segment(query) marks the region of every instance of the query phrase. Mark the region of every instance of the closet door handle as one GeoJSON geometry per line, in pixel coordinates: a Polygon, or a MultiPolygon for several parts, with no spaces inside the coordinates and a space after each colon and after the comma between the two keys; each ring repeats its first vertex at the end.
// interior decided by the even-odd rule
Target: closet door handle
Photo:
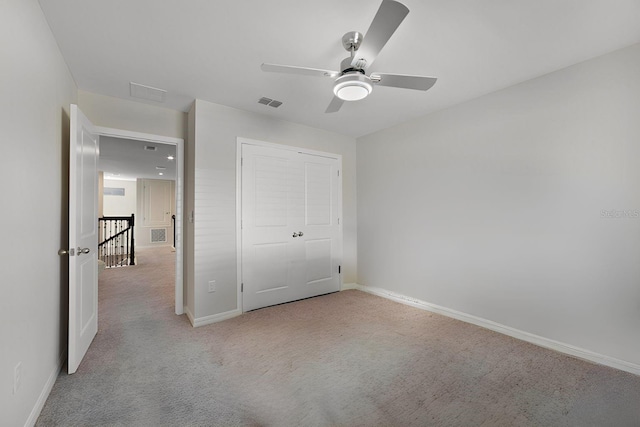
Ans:
{"type": "Polygon", "coordinates": [[[301,231],[299,231],[298,234],[299,237],[301,237],[305,234],[301,231]]]}
{"type": "Polygon", "coordinates": [[[298,233],[296,232],[293,233],[293,238],[294,238],[298,237],[298,233]]]}

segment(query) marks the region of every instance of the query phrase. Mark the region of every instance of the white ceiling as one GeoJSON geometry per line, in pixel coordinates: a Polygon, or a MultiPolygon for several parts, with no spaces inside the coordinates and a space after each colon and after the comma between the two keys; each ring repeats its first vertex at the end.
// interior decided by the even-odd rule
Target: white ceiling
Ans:
{"type": "Polygon", "coordinates": [[[87,91],[128,99],[130,81],[168,90],[165,107],[186,111],[196,98],[358,137],[632,44],[640,42],[640,0],[402,0],[411,12],[378,57],[371,71],[434,76],[440,80],[427,92],[378,87],[364,101],[345,103],[340,113],[324,114],[332,95],[332,81],[327,78],[262,73],[259,66],[264,62],[337,70],[341,59],[348,55],[341,45],[341,37],[346,32],[355,30],[365,33],[379,6],[380,0],[325,0],[318,2],[295,0],[39,0],[42,8],[79,88],[87,91]],[[258,104],[257,100],[263,96],[284,101],[278,109],[258,104]]]}
{"type": "Polygon", "coordinates": [[[176,172],[176,161],[166,158],[171,154],[175,160],[176,150],[175,145],[155,143],[110,137],[100,136],[99,170],[103,171],[105,179],[116,179],[133,180],[137,178],[162,179],[174,180],[176,172]],[[145,146],[156,146],[156,151],[145,150],[145,146]],[[167,169],[157,169],[163,166],[167,169]]]}

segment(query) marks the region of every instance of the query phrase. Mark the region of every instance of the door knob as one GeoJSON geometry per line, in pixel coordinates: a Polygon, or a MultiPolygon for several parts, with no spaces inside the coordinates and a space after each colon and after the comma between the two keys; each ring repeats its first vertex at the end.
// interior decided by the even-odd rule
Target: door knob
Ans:
{"type": "Polygon", "coordinates": [[[298,237],[299,234],[296,232],[294,232],[293,235],[294,238],[298,237]]]}
{"type": "Polygon", "coordinates": [[[301,237],[305,234],[301,231],[299,233],[298,231],[298,236],[301,237]]]}
{"type": "Polygon", "coordinates": [[[83,254],[88,254],[90,252],[90,248],[82,248],[78,247],[77,250],[78,255],[83,254]]]}
{"type": "Polygon", "coordinates": [[[58,252],[58,255],[62,256],[63,255],[67,255],[74,256],[74,252],[75,252],[73,248],[72,248],[68,250],[64,249],[60,249],[58,252]]]}

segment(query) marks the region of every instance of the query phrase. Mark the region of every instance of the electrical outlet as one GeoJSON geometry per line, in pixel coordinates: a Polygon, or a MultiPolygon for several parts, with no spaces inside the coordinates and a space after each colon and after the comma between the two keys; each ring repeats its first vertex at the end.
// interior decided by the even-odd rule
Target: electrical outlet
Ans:
{"type": "Polygon", "coordinates": [[[20,362],[15,366],[14,371],[14,375],[13,392],[14,396],[18,391],[20,386],[22,373],[22,369],[21,362],[20,362]]]}
{"type": "Polygon", "coordinates": [[[216,281],[214,280],[212,280],[208,282],[208,292],[215,292],[216,288],[216,281]]]}

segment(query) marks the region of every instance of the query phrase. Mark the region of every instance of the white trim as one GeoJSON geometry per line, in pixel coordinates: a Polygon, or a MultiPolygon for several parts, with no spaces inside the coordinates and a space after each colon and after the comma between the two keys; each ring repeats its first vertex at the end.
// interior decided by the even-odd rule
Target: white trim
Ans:
{"type": "Polygon", "coordinates": [[[338,275],[339,289],[342,289],[344,276],[342,266],[344,259],[344,231],[343,227],[344,223],[343,206],[343,160],[341,154],[337,158],[339,163],[338,168],[338,180],[337,184],[338,188],[338,204],[337,208],[338,212],[338,244],[339,252],[338,257],[340,272],[338,275]]]}
{"type": "Polygon", "coordinates": [[[130,139],[151,142],[155,142],[174,145],[183,144],[184,140],[180,138],[171,137],[159,135],[138,132],[119,129],[98,126],[94,126],[97,133],[101,135],[125,139],[130,139]]]}
{"type": "Polygon", "coordinates": [[[105,127],[95,126],[96,132],[101,136],[105,136],[165,144],[176,145],[176,151],[175,207],[176,213],[175,229],[176,239],[175,247],[176,257],[175,280],[175,313],[178,315],[184,314],[183,275],[183,264],[184,260],[183,251],[183,234],[182,232],[184,216],[183,212],[184,194],[184,170],[185,166],[184,149],[184,140],[180,138],[170,137],[105,127]]]}
{"type": "Polygon", "coordinates": [[[469,323],[506,335],[546,348],[550,349],[585,360],[631,373],[640,376],[640,365],[601,354],[523,331],[482,318],[410,297],[380,288],[354,284],[344,284],[343,289],[356,289],[410,306],[439,314],[469,323]]]}
{"type": "Polygon", "coordinates": [[[199,318],[194,318],[190,311],[187,311],[187,315],[193,327],[198,327],[215,323],[230,319],[239,316],[243,313],[238,309],[229,311],[220,313],[199,318]]]}
{"type": "Polygon", "coordinates": [[[186,315],[188,319],[192,326],[195,326],[195,319],[188,306],[186,304],[183,308],[186,315]]]}
{"type": "Polygon", "coordinates": [[[66,352],[63,352],[58,361],[56,368],[52,371],[47,380],[30,414],[25,423],[25,427],[30,427],[34,426],[41,412],[61,370],[65,361],[67,360],[67,356],[66,352]]]}
{"type": "MultiPolygon", "coordinates": [[[[243,314],[243,301],[241,289],[242,279],[242,232],[241,228],[242,214],[242,146],[243,144],[259,146],[291,151],[335,159],[339,162],[338,191],[338,202],[339,232],[339,264],[341,265],[343,261],[343,199],[342,184],[343,176],[342,169],[343,163],[341,154],[332,153],[308,149],[284,144],[280,144],[263,141],[242,137],[237,137],[236,172],[236,257],[237,271],[237,306],[239,311],[243,314]]],[[[343,274],[338,275],[340,289],[342,289],[342,280],[343,274]]]]}
{"type": "Polygon", "coordinates": [[[346,283],[342,285],[341,290],[341,291],[357,289],[357,290],[361,290],[362,286],[357,284],[358,283],[346,283]]]}
{"type": "Polygon", "coordinates": [[[327,152],[304,148],[291,145],[274,143],[242,137],[237,137],[237,144],[239,145],[243,144],[254,145],[264,147],[269,147],[277,149],[293,151],[300,153],[313,155],[335,159],[342,161],[342,155],[334,153],[327,152]]]}
{"type": "Polygon", "coordinates": [[[241,227],[242,215],[242,138],[237,138],[236,171],[236,254],[237,276],[237,307],[240,312],[244,312],[243,306],[242,281],[242,231],[241,227]]]}

